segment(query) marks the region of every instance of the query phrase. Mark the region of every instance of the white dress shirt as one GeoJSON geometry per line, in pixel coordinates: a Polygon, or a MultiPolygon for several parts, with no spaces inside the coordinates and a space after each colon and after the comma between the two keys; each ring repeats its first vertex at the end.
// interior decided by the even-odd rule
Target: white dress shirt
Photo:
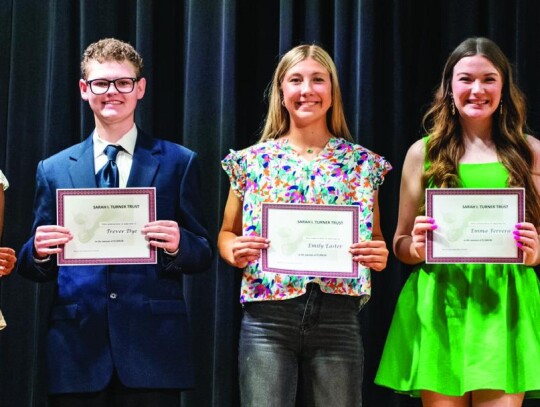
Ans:
{"type": "Polygon", "coordinates": [[[93,134],[94,155],[95,173],[97,173],[108,161],[107,157],[104,153],[105,147],[110,144],[120,145],[123,149],[119,151],[116,160],[119,173],[119,187],[122,188],[126,187],[132,164],[135,145],[137,137],[137,129],[135,123],[132,128],[115,143],[110,143],[100,138],[96,129],[93,134]]]}

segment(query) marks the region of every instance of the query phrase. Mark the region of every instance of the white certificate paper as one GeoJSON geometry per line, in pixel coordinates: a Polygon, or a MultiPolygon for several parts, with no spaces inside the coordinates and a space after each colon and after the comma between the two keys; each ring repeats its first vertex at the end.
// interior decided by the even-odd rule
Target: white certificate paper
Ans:
{"type": "Polygon", "coordinates": [[[524,221],[525,213],[525,192],[523,188],[487,189],[447,188],[449,189],[426,189],[426,215],[434,218],[438,228],[427,232],[426,251],[426,263],[523,263],[523,253],[516,245],[513,234],[515,224],[524,221]]]}
{"type": "Polygon", "coordinates": [[[351,205],[326,205],[304,204],[262,203],[262,235],[270,240],[270,247],[262,251],[261,260],[262,271],[275,273],[312,276],[354,278],[358,278],[358,263],[353,261],[349,249],[352,244],[358,241],[359,229],[359,207],[351,205]]]}
{"type": "Polygon", "coordinates": [[[57,189],[57,224],[69,229],[73,235],[73,239],[64,246],[64,250],[58,255],[58,265],[144,264],[157,262],[156,249],[150,246],[140,230],[147,223],[156,220],[155,188],[92,188],[90,189],[57,189]]]}

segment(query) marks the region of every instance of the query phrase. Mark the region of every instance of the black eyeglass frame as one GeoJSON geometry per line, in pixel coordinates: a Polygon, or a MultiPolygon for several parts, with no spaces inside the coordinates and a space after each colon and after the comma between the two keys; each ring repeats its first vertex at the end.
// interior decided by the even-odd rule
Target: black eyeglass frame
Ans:
{"type": "Polygon", "coordinates": [[[122,78],[117,78],[113,80],[110,80],[102,78],[98,78],[90,80],[85,81],[88,85],[92,93],[96,95],[101,95],[106,94],[109,90],[112,83],[115,88],[119,93],[126,94],[133,92],[135,85],[141,78],[139,77],[120,77],[122,78]],[[116,82],[122,80],[132,80],[132,86],[130,91],[121,91],[117,86],[116,82]],[[97,81],[108,82],[108,85],[102,93],[98,93],[93,89],[92,84],[97,81]]]}

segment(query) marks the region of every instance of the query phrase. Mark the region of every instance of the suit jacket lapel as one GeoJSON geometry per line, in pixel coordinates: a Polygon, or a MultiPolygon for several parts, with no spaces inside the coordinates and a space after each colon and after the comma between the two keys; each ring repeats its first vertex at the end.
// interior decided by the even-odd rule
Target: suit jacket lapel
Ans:
{"type": "MultiPolygon", "coordinates": [[[[130,173],[126,187],[148,187],[154,185],[154,180],[159,167],[160,162],[158,158],[161,153],[161,145],[139,129],[130,173]]],[[[93,141],[91,134],[70,157],[72,163],[68,169],[71,180],[74,188],[93,188],[97,187],[95,176],[94,160],[93,141]]]]}
{"type": "Polygon", "coordinates": [[[93,143],[92,136],[89,136],[80,146],[81,148],[72,154],[70,158],[72,160],[72,164],[68,169],[71,180],[74,188],[93,188],[97,187],[96,178],[95,180],[93,143]]]}
{"type": "Polygon", "coordinates": [[[154,180],[159,167],[160,160],[156,156],[161,153],[161,148],[160,143],[152,139],[138,128],[138,134],[130,173],[127,184],[127,187],[148,187],[154,185],[154,180]]]}

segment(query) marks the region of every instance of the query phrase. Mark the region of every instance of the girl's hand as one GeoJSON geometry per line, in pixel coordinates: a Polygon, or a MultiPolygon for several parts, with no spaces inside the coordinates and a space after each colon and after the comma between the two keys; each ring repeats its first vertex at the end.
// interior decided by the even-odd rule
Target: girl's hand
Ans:
{"type": "Polygon", "coordinates": [[[234,261],[234,265],[239,268],[243,268],[247,266],[248,263],[256,260],[260,257],[262,249],[268,248],[270,241],[265,238],[257,236],[237,236],[232,243],[232,249],[234,261]]]}
{"type": "Polygon", "coordinates": [[[428,231],[438,229],[434,219],[430,217],[426,216],[417,216],[415,219],[413,229],[411,233],[412,241],[412,250],[414,250],[419,258],[425,259],[426,232],[428,231]]]}
{"type": "Polygon", "coordinates": [[[517,247],[524,252],[524,263],[527,265],[537,265],[539,261],[538,246],[539,248],[539,240],[538,233],[534,225],[528,222],[523,222],[515,225],[515,228],[513,232],[517,247]]]}
{"type": "Polygon", "coordinates": [[[0,247],[0,277],[11,273],[15,265],[17,259],[16,258],[15,252],[13,249],[5,247],[0,247]]]}
{"type": "Polygon", "coordinates": [[[369,240],[355,243],[350,247],[349,251],[352,255],[353,260],[356,261],[363,266],[377,271],[381,271],[386,267],[389,253],[384,240],[369,240]]]}

